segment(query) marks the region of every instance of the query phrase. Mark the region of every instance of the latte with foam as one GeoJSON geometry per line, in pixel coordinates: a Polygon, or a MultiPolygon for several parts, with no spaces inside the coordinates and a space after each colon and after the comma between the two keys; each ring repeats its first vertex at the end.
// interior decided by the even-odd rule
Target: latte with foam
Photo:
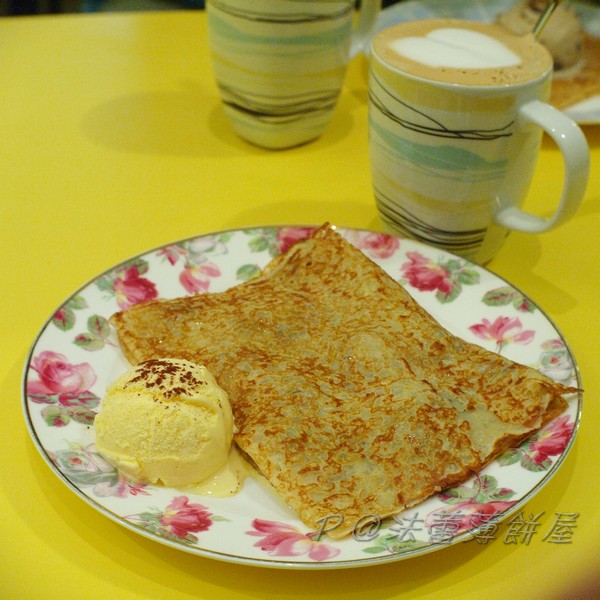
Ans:
{"type": "Polygon", "coordinates": [[[532,35],[518,36],[497,25],[451,19],[432,19],[397,24],[378,33],[373,40],[372,51],[388,66],[414,76],[445,83],[480,86],[516,84],[533,80],[552,69],[552,59],[550,54],[532,35]]]}

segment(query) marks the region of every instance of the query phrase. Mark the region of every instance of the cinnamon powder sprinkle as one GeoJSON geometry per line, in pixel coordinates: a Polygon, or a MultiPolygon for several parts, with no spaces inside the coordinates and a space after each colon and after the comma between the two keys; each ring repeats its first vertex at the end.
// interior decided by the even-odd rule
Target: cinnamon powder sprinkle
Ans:
{"type": "Polygon", "coordinates": [[[181,361],[177,363],[163,359],[151,359],[139,363],[136,367],[137,374],[124,386],[127,387],[131,384],[137,384],[141,383],[146,389],[161,392],[164,398],[168,398],[179,395],[183,395],[190,390],[201,385],[206,385],[206,381],[197,378],[190,367],[187,367],[185,362],[181,361]]]}

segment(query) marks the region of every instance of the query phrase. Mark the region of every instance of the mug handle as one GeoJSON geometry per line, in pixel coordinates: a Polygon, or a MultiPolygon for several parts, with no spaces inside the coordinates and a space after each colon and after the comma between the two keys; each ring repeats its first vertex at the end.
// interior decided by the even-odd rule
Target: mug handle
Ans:
{"type": "Polygon", "coordinates": [[[350,50],[350,57],[352,58],[362,51],[365,45],[369,42],[374,30],[381,7],[381,0],[362,0],[360,10],[353,33],[350,50]]]}
{"type": "Polygon", "coordinates": [[[561,199],[557,208],[553,215],[546,219],[521,210],[514,206],[501,207],[494,216],[495,222],[509,229],[529,233],[538,233],[550,230],[572,217],[577,210],[584,196],[588,181],[590,164],[589,149],[583,132],[570,118],[554,107],[538,100],[533,100],[523,105],[519,112],[519,126],[533,123],[541,127],[554,141],[561,151],[564,163],[564,181],[561,199]]]}

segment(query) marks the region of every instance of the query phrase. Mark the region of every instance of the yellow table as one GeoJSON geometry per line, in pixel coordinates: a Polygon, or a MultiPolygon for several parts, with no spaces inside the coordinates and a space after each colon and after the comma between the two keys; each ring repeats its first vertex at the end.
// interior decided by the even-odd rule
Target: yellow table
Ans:
{"type": "MultiPolygon", "coordinates": [[[[207,52],[205,16],[199,12],[17,18],[0,20],[0,224],[3,244],[1,361],[2,417],[0,421],[0,513],[2,517],[0,592],[1,598],[173,598],[418,598],[592,598],[591,590],[576,596],[573,592],[598,583],[600,514],[599,491],[600,355],[598,346],[600,127],[584,127],[593,152],[591,184],[578,216],[558,230],[538,237],[514,234],[488,267],[524,291],[545,310],[565,335],[578,359],[586,392],[579,438],[559,473],[524,509],[532,513],[579,512],[580,518],[570,544],[508,544],[499,539],[488,545],[464,544],[410,560],[361,569],[317,572],[282,571],[235,565],[190,555],[147,540],[106,519],[67,489],[45,464],[28,436],[21,409],[20,377],[28,349],[40,327],[61,302],[87,281],[126,258],[170,241],[218,230],[253,225],[333,222],[340,225],[380,229],[372,196],[367,154],[367,95],[364,58],[353,60],[333,123],[321,140],[301,148],[275,153],[254,148],[237,139],[226,122],[213,81],[207,52]]],[[[561,178],[561,159],[554,147],[546,141],[528,208],[547,213],[561,178]]]]}

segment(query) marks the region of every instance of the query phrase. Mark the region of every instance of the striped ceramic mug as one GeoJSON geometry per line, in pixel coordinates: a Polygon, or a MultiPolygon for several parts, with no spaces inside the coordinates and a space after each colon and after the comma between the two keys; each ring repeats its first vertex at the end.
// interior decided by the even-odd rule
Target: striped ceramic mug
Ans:
{"type": "Polygon", "coordinates": [[[363,0],[354,29],[355,0],[207,0],[210,47],[214,72],[228,118],[237,134],[255,145],[275,149],[288,148],[308,142],[320,136],[329,124],[340,91],[349,58],[358,52],[371,35],[382,0],[363,0]]]}
{"type": "Polygon", "coordinates": [[[381,31],[373,38],[369,79],[369,139],[372,177],[375,199],[382,220],[388,229],[445,249],[483,264],[489,261],[502,245],[509,230],[536,233],[546,231],[565,221],[575,213],[585,193],[589,171],[589,150],[583,133],[571,119],[547,103],[551,87],[552,61],[550,55],[532,36],[515,36],[494,25],[445,19],[407,22],[381,31]],[[564,185],[559,205],[548,219],[521,210],[534,172],[543,131],[551,136],[562,152],[565,168],[564,185]]]}

